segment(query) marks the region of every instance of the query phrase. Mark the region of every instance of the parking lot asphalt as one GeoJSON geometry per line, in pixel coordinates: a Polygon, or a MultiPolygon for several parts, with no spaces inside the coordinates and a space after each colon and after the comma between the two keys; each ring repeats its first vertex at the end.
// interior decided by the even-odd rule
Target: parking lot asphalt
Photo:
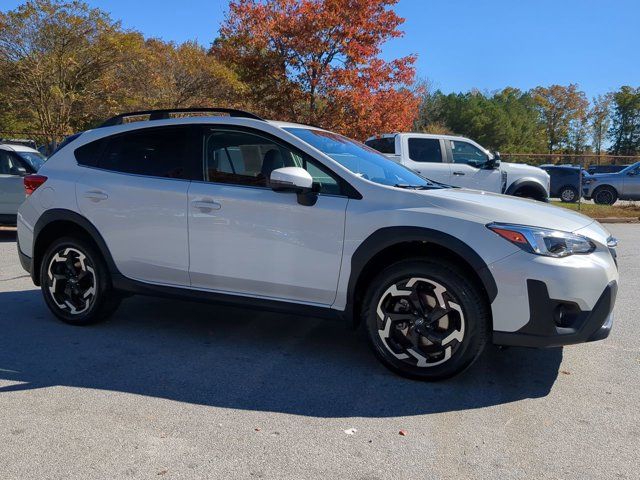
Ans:
{"type": "Polygon", "coordinates": [[[621,280],[613,332],[606,341],[556,349],[542,350],[489,348],[474,367],[452,380],[431,384],[407,380],[391,374],[372,357],[363,334],[328,321],[137,296],[127,299],[110,322],[80,329],[55,321],[17,259],[14,232],[0,232],[0,474],[3,479],[210,478],[328,479],[571,478],[639,478],[640,420],[640,325],[637,305],[640,288],[640,225],[607,225],[620,240],[619,257],[621,280]]]}

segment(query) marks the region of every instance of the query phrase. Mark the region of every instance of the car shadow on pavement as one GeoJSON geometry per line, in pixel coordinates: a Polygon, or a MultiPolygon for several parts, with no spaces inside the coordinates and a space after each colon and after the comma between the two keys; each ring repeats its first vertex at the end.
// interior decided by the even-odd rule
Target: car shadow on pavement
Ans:
{"type": "Polygon", "coordinates": [[[11,392],[55,386],[81,387],[131,393],[218,407],[323,417],[396,417],[479,408],[547,395],[555,381],[562,358],[562,349],[534,350],[516,348],[501,352],[491,346],[473,367],[458,377],[439,383],[416,382],[396,376],[380,365],[368,348],[362,330],[354,332],[335,322],[171,300],[135,297],[125,300],[115,316],[107,322],[89,327],[72,327],[57,321],[46,308],[38,290],[0,292],[0,400],[11,392]]]}

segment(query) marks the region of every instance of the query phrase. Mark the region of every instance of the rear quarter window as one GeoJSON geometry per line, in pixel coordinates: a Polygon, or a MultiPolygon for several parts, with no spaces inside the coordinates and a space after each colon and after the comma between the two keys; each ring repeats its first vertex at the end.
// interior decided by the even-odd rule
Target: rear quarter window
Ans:
{"type": "Polygon", "coordinates": [[[107,139],[100,139],[89,143],[88,143],[78,148],[74,151],[74,155],[79,165],[96,167],[106,144],[107,144],[107,139]]]}

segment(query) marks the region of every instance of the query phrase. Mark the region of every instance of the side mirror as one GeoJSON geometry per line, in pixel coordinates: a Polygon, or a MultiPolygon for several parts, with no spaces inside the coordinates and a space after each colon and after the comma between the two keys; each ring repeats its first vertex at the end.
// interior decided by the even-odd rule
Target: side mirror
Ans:
{"type": "Polygon", "coordinates": [[[498,169],[500,165],[500,159],[495,157],[492,159],[490,159],[485,163],[483,168],[489,170],[498,169]]]}
{"type": "Polygon", "coordinates": [[[500,165],[501,161],[501,157],[499,152],[495,151],[494,153],[493,151],[493,158],[488,161],[485,167],[485,168],[490,169],[498,169],[500,165]]]}
{"type": "Polygon", "coordinates": [[[23,177],[27,175],[27,170],[23,167],[13,166],[15,167],[11,167],[10,171],[10,175],[20,176],[23,177]]]}
{"type": "Polygon", "coordinates": [[[289,192],[296,193],[298,198],[298,203],[307,206],[311,206],[315,204],[317,200],[317,193],[313,191],[313,179],[309,173],[304,169],[299,167],[284,167],[273,170],[270,175],[269,184],[274,191],[281,192],[289,192]]]}

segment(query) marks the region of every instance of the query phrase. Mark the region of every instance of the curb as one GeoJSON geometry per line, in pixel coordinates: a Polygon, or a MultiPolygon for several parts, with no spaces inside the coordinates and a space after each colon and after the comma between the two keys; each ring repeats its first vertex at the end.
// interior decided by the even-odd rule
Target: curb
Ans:
{"type": "Polygon", "coordinates": [[[603,218],[593,218],[597,221],[601,223],[606,223],[610,224],[615,223],[640,223],[640,219],[633,217],[607,217],[603,218]]]}

